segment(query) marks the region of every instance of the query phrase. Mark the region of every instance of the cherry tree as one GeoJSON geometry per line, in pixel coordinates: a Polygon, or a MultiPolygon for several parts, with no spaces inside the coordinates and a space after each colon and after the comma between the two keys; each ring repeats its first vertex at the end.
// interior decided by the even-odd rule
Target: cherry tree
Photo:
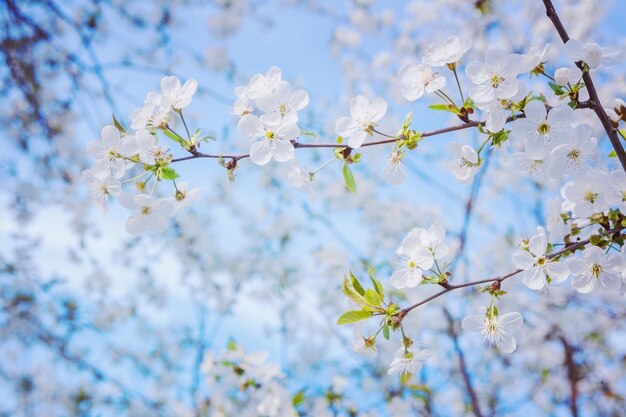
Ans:
{"type": "MultiPolygon", "coordinates": [[[[333,23],[330,49],[342,68],[343,91],[307,90],[307,83],[279,66],[253,67],[248,74],[228,59],[228,45],[248,19],[262,19],[273,7],[248,1],[218,2],[212,7],[208,31],[223,42],[223,49],[211,47],[201,61],[233,81],[230,98],[205,87],[199,79],[165,69],[150,91],[132,90],[131,111],[117,112],[114,91],[92,47],[103,13],[79,23],[56,3],[45,3],[55,22],[72,22],[113,117],[89,143],[65,143],[67,122],[55,135],[42,131],[52,145],[42,156],[27,146],[20,157],[27,165],[45,158],[48,177],[41,181],[42,197],[13,173],[15,219],[24,223],[4,226],[11,243],[2,253],[2,350],[8,359],[0,373],[9,400],[1,411],[9,415],[353,416],[450,415],[619,415],[624,408],[622,297],[626,289],[626,156],[624,48],[611,32],[608,45],[597,38],[605,10],[602,2],[544,1],[494,2],[411,2],[402,6],[359,0],[339,7],[333,2],[296,2],[279,6],[333,23]],[[30,202],[38,198],[71,209],[76,236],[64,242],[71,264],[38,262],[51,251],[37,231],[56,214],[30,202]],[[202,96],[224,103],[221,132],[202,115],[202,96]],[[88,214],[89,204],[114,215],[103,219],[88,214]]],[[[151,50],[171,57],[186,44],[170,39],[174,9],[165,7],[154,32],[167,41],[151,50]]],[[[36,37],[41,17],[16,2],[7,2],[7,14],[20,17],[25,33],[36,37]]],[[[55,118],[41,115],[21,126],[49,126],[55,118]]],[[[131,13],[113,3],[95,6],[114,10],[136,25],[131,13]]],[[[23,84],[30,111],[39,112],[38,102],[23,84]]],[[[142,67],[140,58],[125,59],[123,67],[142,67]]]]}

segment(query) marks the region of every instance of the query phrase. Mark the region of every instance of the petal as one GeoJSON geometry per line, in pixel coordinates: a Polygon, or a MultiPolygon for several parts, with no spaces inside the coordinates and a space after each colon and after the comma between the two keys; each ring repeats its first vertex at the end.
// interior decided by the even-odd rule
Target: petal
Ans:
{"type": "Polygon", "coordinates": [[[274,148],[272,153],[274,158],[279,162],[284,162],[289,160],[293,157],[294,153],[294,146],[290,141],[286,140],[276,140],[274,143],[274,148]]]}
{"type": "Polygon", "coordinates": [[[120,134],[118,130],[115,126],[111,125],[107,125],[102,128],[101,133],[101,139],[103,144],[107,147],[111,147],[116,148],[119,143],[120,139],[120,134]]]}
{"type": "Polygon", "coordinates": [[[512,261],[515,266],[520,269],[527,270],[531,269],[534,265],[535,261],[534,257],[527,251],[523,250],[518,250],[513,256],[512,261]]]}
{"type": "Polygon", "coordinates": [[[146,223],[142,220],[143,215],[136,214],[128,218],[125,226],[128,233],[137,236],[142,235],[145,231],[146,227],[146,223]]]}
{"type": "Polygon", "coordinates": [[[264,165],[268,163],[272,158],[272,149],[269,142],[265,140],[261,141],[258,141],[253,144],[250,151],[250,158],[252,162],[258,165],[264,165]]]}
{"type": "Polygon", "coordinates": [[[540,122],[545,120],[547,113],[545,105],[542,101],[534,100],[525,105],[524,112],[526,114],[526,118],[534,124],[538,124],[540,122]]]}
{"type": "Polygon", "coordinates": [[[514,330],[518,329],[523,323],[523,319],[521,314],[517,312],[511,312],[501,315],[498,319],[498,321],[501,326],[506,328],[507,331],[514,330]]]}
{"type": "Polygon", "coordinates": [[[500,334],[496,341],[499,350],[504,353],[509,353],[513,352],[516,348],[516,341],[513,336],[505,332],[500,334]]]}
{"type": "Polygon", "coordinates": [[[566,279],[569,275],[569,270],[565,262],[558,262],[550,261],[546,266],[546,273],[553,281],[560,282],[566,279]]]}
{"type": "Polygon", "coordinates": [[[255,138],[260,137],[259,133],[262,125],[261,121],[257,115],[247,114],[241,118],[237,126],[239,133],[250,138],[255,138]]]}
{"type": "Polygon", "coordinates": [[[393,272],[391,277],[390,280],[391,285],[393,286],[397,289],[401,289],[405,287],[406,287],[409,270],[406,268],[402,268],[404,269],[400,269],[393,272]]]}
{"type": "Polygon", "coordinates": [[[382,97],[376,97],[371,103],[369,110],[369,121],[376,122],[383,118],[387,110],[387,103],[382,97]]]}
{"type": "Polygon", "coordinates": [[[547,247],[547,240],[545,236],[541,235],[536,235],[531,238],[529,242],[529,252],[536,256],[540,256],[546,253],[547,247]]]}
{"type": "Polygon", "coordinates": [[[357,149],[361,147],[361,146],[365,140],[367,135],[366,132],[361,130],[349,137],[348,144],[352,149],[357,149]]]}
{"type": "Polygon", "coordinates": [[[180,89],[180,83],[179,79],[175,76],[166,76],[162,78],[160,83],[163,94],[172,97],[176,92],[176,91],[180,89]]]}
{"type": "Polygon", "coordinates": [[[342,117],[336,121],[335,131],[339,136],[346,137],[350,137],[352,136],[361,130],[358,124],[350,117],[342,117]]]}
{"type": "Polygon", "coordinates": [[[538,290],[542,289],[545,285],[546,281],[545,273],[542,269],[538,267],[534,267],[524,273],[523,279],[523,283],[529,288],[533,290],[538,290]]]}
{"type": "Polygon", "coordinates": [[[359,95],[351,99],[350,104],[351,116],[354,118],[365,118],[370,107],[370,103],[368,99],[361,95],[359,95]]]}
{"type": "Polygon", "coordinates": [[[485,326],[485,317],[480,315],[472,315],[464,318],[462,322],[462,326],[463,330],[468,331],[480,333],[484,330],[485,326]]]}

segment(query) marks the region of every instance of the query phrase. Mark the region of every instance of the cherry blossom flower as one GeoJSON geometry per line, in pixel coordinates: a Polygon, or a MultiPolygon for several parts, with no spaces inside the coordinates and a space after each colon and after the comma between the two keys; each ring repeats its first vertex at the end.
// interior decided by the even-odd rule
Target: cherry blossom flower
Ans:
{"type": "Polygon", "coordinates": [[[291,183],[295,188],[303,190],[307,192],[312,199],[313,197],[313,189],[312,187],[313,177],[306,167],[303,167],[297,163],[293,164],[288,173],[288,178],[291,183]]]}
{"type": "Polygon", "coordinates": [[[520,56],[516,54],[508,54],[502,51],[493,50],[487,52],[484,63],[474,62],[469,64],[466,68],[466,72],[472,83],[476,85],[470,92],[470,96],[476,103],[488,103],[496,99],[508,99],[517,94],[519,87],[516,77],[519,73],[520,61],[520,56]]]}
{"type": "Polygon", "coordinates": [[[119,198],[120,204],[126,208],[135,212],[135,214],[131,215],[126,223],[126,230],[133,235],[141,235],[145,233],[160,233],[166,230],[169,220],[173,215],[175,211],[175,207],[171,200],[167,198],[156,199],[146,194],[133,195],[126,193],[122,193],[119,198]]]}
{"type": "Polygon", "coordinates": [[[164,102],[168,103],[173,109],[178,110],[186,108],[191,102],[197,88],[197,81],[194,79],[188,79],[182,86],[178,77],[172,76],[166,76],[161,79],[161,88],[164,102]]]}
{"type": "Polygon", "coordinates": [[[551,242],[561,242],[565,236],[571,232],[571,228],[564,220],[562,216],[563,211],[561,198],[555,197],[545,203],[546,213],[546,228],[548,233],[548,237],[551,242]]]}
{"type": "Polygon", "coordinates": [[[376,358],[378,354],[374,338],[366,337],[359,334],[355,334],[354,336],[353,351],[363,356],[369,358],[376,358]]]}
{"type": "Polygon", "coordinates": [[[98,178],[89,170],[82,171],[82,181],[89,189],[89,193],[93,204],[100,207],[106,213],[108,210],[108,196],[115,196],[119,195],[121,188],[121,182],[113,176],[109,176],[103,179],[98,178]]]}
{"type": "Polygon", "coordinates": [[[567,185],[563,189],[563,194],[573,205],[572,211],[575,216],[580,217],[588,217],[595,213],[599,213],[608,209],[609,205],[607,201],[608,188],[607,187],[608,180],[606,172],[598,170],[592,170],[586,175],[575,180],[567,185]]]}
{"type": "Polygon", "coordinates": [[[526,152],[516,152],[511,155],[511,159],[516,167],[521,171],[527,173],[533,177],[539,182],[543,183],[549,179],[548,174],[548,168],[550,163],[549,156],[545,156],[541,158],[531,158],[526,152]]]}
{"type": "Polygon", "coordinates": [[[140,161],[148,165],[167,164],[171,161],[172,156],[167,148],[159,146],[157,136],[152,134],[147,129],[138,130],[135,135],[139,157],[140,161]]]}
{"type": "Polygon", "coordinates": [[[384,117],[387,109],[387,104],[385,100],[379,97],[374,99],[371,103],[366,97],[360,95],[351,99],[350,103],[351,117],[343,117],[337,120],[334,132],[343,137],[349,138],[348,144],[351,148],[356,149],[360,148],[364,141],[367,135],[371,135],[376,123],[384,117]]]}
{"type": "Polygon", "coordinates": [[[283,117],[290,115],[295,115],[300,110],[307,106],[309,102],[309,97],[307,92],[303,90],[292,91],[292,89],[289,83],[285,81],[281,81],[275,89],[271,92],[261,96],[256,100],[256,104],[259,109],[266,113],[275,113],[283,117]]]}
{"type": "Polygon", "coordinates": [[[590,293],[597,285],[606,290],[613,291],[619,289],[621,284],[622,261],[618,253],[607,253],[602,249],[596,246],[592,246],[585,249],[581,258],[576,258],[568,259],[568,267],[574,278],[571,285],[581,293],[590,293]]]}
{"type": "Polygon", "coordinates": [[[398,76],[402,90],[402,94],[404,98],[410,101],[414,101],[420,98],[425,92],[432,93],[445,87],[446,78],[433,71],[428,64],[423,63],[418,65],[408,64],[402,67],[399,72],[398,76]]]}
{"type": "Polygon", "coordinates": [[[538,66],[542,71],[543,67],[542,65],[547,61],[547,56],[550,50],[550,44],[546,44],[543,49],[535,46],[530,49],[529,52],[520,56],[520,60],[519,73],[523,73],[535,70],[538,66]]]}
{"type": "Polygon", "coordinates": [[[249,82],[248,86],[242,90],[242,97],[249,99],[257,99],[272,92],[277,87],[281,81],[282,76],[282,72],[280,68],[272,66],[265,75],[259,74],[254,75],[249,82]]]}
{"type": "Polygon", "coordinates": [[[291,141],[296,139],[300,135],[300,130],[297,124],[297,117],[291,116],[282,118],[276,114],[265,114],[260,117],[250,114],[241,118],[238,124],[238,129],[241,134],[250,138],[262,139],[253,143],[250,152],[250,158],[256,165],[265,165],[273,159],[279,162],[284,162],[292,158],[294,154],[294,147],[291,141]]]}
{"type": "Polygon", "coordinates": [[[609,175],[608,187],[606,197],[611,206],[617,206],[622,214],[626,215],[626,173],[622,169],[612,171],[609,175]]]}
{"type": "Polygon", "coordinates": [[[421,368],[422,364],[429,356],[428,350],[422,349],[416,349],[413,351],[407,350],[404,348],[400,348],[396,352],[388,370],[388,375],[395,375],[400,374],[404,376],[414,374],[421,368]]]}
{"type": "Polygon", "coordinates": [[[388,163],[384,171],[384,177],[387,182],[391,184],[397,185],[403,183],[405,176],[403,166],[404,165],[403,160],[405,153],[406,152],[402,150],[397,149],[392,151],[388,159],[388,163]]]}
{"type": "Polygon", "coordinates": [[[162,128],[170,121],[170,104],[163,96],[151,91],[145,99],[143,107],[135,110],[131,116],[131,129],[143,129],[147,127],[162,128]]]}
{"type": "Polygon", "coordinates": [[[190,190],[189,187],[189,183],[186,181],[181,181],[176,183],[176,187],[174,196],[170,197],[170,201],[174,204],[176,211],[180,210],[181,208],[190,206],[199,197],[201,190],[197,187],[190,190]]]}
{"type": "Polygon", "coordinates": [[[456,179],[466,183],[470,182],[481,163],[478,153],[470,146],[455,142],[451,142],[446,145],[448,150],[454,158],[448,165],[450,170],[456,179]]]}
{"type": "Polygon", "coordinates": [[[594,159],[597,140],[595,137],[591,137],[591,128],[585,124],[581,124],[574,129],[572,134],[565,143],[554,148],[550,156],[550,164],[548,170],[548,174],[553,178],[560,178],[566,175],[577,177],[583,174],[588,170],[590,161],[594,159]]]}
{"type": "Polygon", "coordinates": [[[426,231],[423,229],[415,228],[404,238],[399,249],[397,250],[397,254],[402,256],[403,260],[401,268],[395,270],[390,279],[390,283],[397,289],[406,288],[414,288],[422,282],[423,278],[423,271],[428,270],[434,265],[434,255],[423,243],[421,234],[426,231]]]}
{"type": "Polygon", "coordinates": [[[574,84],[578,82],[582,79],[582,71],[578,67],[572,66],[574,67],[565,67],[559,68],[555,71],[554,78],[557,85],[564,86],[567,84],[574,84]]]}
{"type": "Polygon", "coordinates": [[[101,141],[94,141],[87,144],[87,149],[90,154],[95,160],[91,171],[93,175],[100,179],[104,179],[111,175],[116,178],[121,178],[124,174],[128,164],[133,164],[124,158],[129,158],[137,153],[137,145],[135,139],[132,135],[128,135],[122,138],[117,128],[112,125],[106,125],[101,132],[101,141]]]}
{"type": "Polygon", "coordinates": [[[511,312],[500,315],[496,313],[491,312],[483,307],[480,314],[465,317],[462,322],[462,327],[465,331],[476,332],[483,335],[483,340],[488,340],[490,346],[495,345],[502,353],[511,353],[516,349],[517,345],[515,338],[509,333],[516,330],[523,324],[523,319],[520,313],[516,312],[511,312]]]}
{"type": "Polygon", "coordinates": [[[570,57],[574,62],[583,61],[592,69],[598,68],[601,65],[608,66],[617,64],[623,60],[623,49],[619,47],[602,47],[596,43],[591,42],[583,43],[574,39],[570,39],[565,43],[565,48],[570,57]]]}
{"type": "Polygon", "coordinates": [[[535,290],[541,290],[548,280],[556,282],[560,282],[564,280],[568,277],[569,273],[567,266],[564,262],[559,262],[552,259],[547,256],[547,238],[543,235],[536,235],[531,238],[528,245],[528,250],[519,249],[513,256],[513,262],[516,267],[525,271],[523,274],[523,283],[529,288],[535,290]]]}
{"type": "Polygon", "coordinates": [[[425,53],[423,59],[425,63],[431,66],[440,67],[446,65],[452,65],[458,63],[463,55],[472,47],[472,40],[469,38],[464,38],[462,39],[457,36],[451,36],[442,44],[431,44],[425,53]]]}
{"type": "Polygon", "coordinates": [[[572,134],[572,129],[569,124],[573,121],[573,110],[568,106],[561,106],[553,109],[548,113],[544,103],[540,101],[531,101],[526,106],[524,110],[526,117],[516,120],[511,127],[512,135],[519,140],[524,141],[525,147],[525,151],[532,159],[540,159],[548,155],[552,149],[566,141],[568,137],[572,134]]]}

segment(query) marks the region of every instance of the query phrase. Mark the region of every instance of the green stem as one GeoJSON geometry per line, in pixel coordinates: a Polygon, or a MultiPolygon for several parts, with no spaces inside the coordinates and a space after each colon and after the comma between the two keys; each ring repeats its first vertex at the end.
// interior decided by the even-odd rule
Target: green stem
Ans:
{"type": "Polygon", "coordinates": [[[191,136],[185,120],[181,109],[180,111],[179,109],[178,113],[181,119],[188,137],[188,138],[191,143],[191,136]]]}
{"type": "Polygon", "coordinates": [[[465,103],[465,101],[464,97],[460,83],[456,69],[456,67],[455,66],[453,70],[452,70],[455,77],[456,83],[459,90],[460,95],[462,103],[465,103]]]}

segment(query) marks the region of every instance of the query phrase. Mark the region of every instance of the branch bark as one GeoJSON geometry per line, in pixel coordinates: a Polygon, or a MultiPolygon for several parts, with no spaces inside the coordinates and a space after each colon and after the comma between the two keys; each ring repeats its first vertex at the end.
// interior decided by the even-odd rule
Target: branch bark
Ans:
{"type": "MultiPolygon", "coordinates": [[[[575,63],[583,72],[583,80],[588,91],[590,97],[588,101],[590,107],[596,114],[607,134],[621,164],[622,168],[626,171],[626,153],[618,136],[617,132],[608,116],[605,112],[592,79],[590,73],[584,69],[581,60],[575,63]]],[[[542,0],[546,9],[546,15],[551,21],[564,44],[570,39],[568,34],[559,17],[551,0],[542,0]]]]}

